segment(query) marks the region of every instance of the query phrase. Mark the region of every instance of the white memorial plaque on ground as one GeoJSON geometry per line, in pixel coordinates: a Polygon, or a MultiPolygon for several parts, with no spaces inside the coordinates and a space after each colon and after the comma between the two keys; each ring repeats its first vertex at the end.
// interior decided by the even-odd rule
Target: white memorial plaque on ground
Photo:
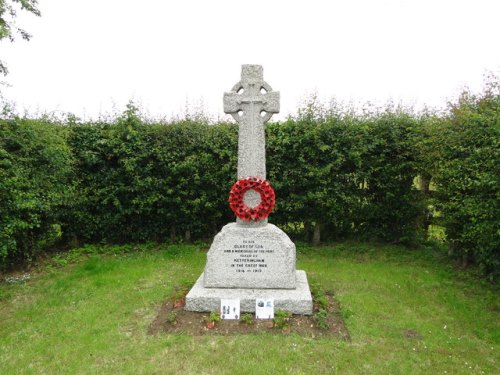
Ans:
{"type": "Polygon", "coordinates": [[[273,319],[274,317],[274,299],[256,299],[256,305],[255,309],[256,313],[256,319],[273,319]]]}
{"type": "Polygon", "coordinates": [[[240,316],[240,299],[221,299],[220,314],[221,318],[224,320],[238,320],[240,316]]]}

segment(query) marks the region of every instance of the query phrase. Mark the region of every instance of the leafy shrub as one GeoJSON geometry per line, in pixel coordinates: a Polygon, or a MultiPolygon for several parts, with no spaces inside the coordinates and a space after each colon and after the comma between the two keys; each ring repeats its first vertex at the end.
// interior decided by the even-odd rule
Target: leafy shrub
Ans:
{"type": "Polygon", "coordinates": [[[328,311],[329,307],[329,303],[328,298],[325,291],[324,290],[317,282],[311,281],[310,284],[310,288],[312,296],[314,301],[319,307],[319,309],[322,309],[328,311]]]}
{"type": "Polygon", "coordinates": [[[500,197],[499,193],[500,179],[499,169],[500,161],[500,83],[493,78],[487,84],[486,90],[477,96],[465,91],[457,103],[451,106],[451,115],[440,139],[442,146],[438,172],[435,179],[437,186],[437,208],[442,212],[442,223],[446,229],[446,234],[453,253],[462,258],[463,263],[474,262],[480,265],[492,280],[500,277],[500,233],[498,229],[500,216],[500,197]]]}
{"type": "Polygon", "coordinates": [[[269,178],[275,186],[278,199],[276,212],[272,219],[283,225],[302,222],[309,238],[318,243],[321,231],[323,239],[339,239],[349,237],[359,237],[384,241],[411,244],[419,241],[422,236],[421,218],[424,212],[421,195],[412,182],[418,172],[414,146],[416,121],[412,116],[401,111],[394,110],[366,117],[331,113],[319,119],[309,116],[289,120],[282,124],[268,125],[268,154],[269,178]]]}
{"type": "Polygon", "coordinates": [[[329,328],[327,321],[328,314],[327,310],[323,309],[321,309],[313,315],[313,319],[317,328],[318,327],[320,329],[324,329],[325,330],[329,328]]]}
{"type": "Polygon", "coordinates": [[[292,312],[279,309],[275,311],[273,321],[274,328],[280,329],[284,329],[288,327],[289,322],[292,315],[292,312]]]}
{"type": "Polygon", "coordinates": [[[421,218],[424,212],[424,208],[421,195],[414,185],[414,179],[418,172],[418,166],[415,154],[415,130],[418,123],[409,115],[403,112],[393,111],[378,115],[366,130],[360,175],[363,182],[361,210],[357,213],[355,225],[360,236],[390,242],[399,242],[410,244],[418,242],[421,236],[421,218]]]}
{"type": "Polygon", "coordinates": [[[330,226],[330,235],[335,238],[341,238],[352,234],[353,216],[359,203],[360,194],[355,172],[360,162],[360,153],[354,140],[361,130],[333,119],[320,123],[307,119],[289,120],[282,124],[273,124],[268,127],[268,155],[269,177],[275,187],[278,199],[276,212],[272,219],[282,224],[297,222],[304,222],[306,233],[314,227],[318,230],[326,225],[330,226]]]}
{"type": "Polygon", "coordinates": [[[209,315],[208,320],[210,322],[218,322],[222,319],[221,318],[220,314],[216,311],[211,311],[209,315]]]}
{"type": "Polygon", "coordinates": [[[166,318],[166,322],[172,325],[176,325],[178,321],[177,322],[178,317],[177,316],[177,312],[175,311],[171,311],[167,314],[166,318]]]}
{"type": "Polygon", "coordinates": [[[254,322],[253,315],[250,313],[245,313],[241,315],[241,322],[246,324],[248,325],[252,325],[254,322]]]}
{"type": "Polygon", "coordinates": [[[12,120],[0,120],[0,269],[17,262],[29,260],[45,247],[50,245],[60,237],[60,209],[71,197],[71,189],[68,181],[72,165],[71,153],[66,141],[66,129],[43,120],[38,121],[16,119],[12,120]]]}
{"type": "Polygon", "coordinates": [[[236,130],[234,126],[222,124],[212,127],[187,121],[182,123],[166,125],[143,125],[132,106],[114,125],[98,124],[79,125],[72,127],[69,142],[75,153],[76,164],[74,179],[79,196],[68,209],[67,221],[64,228],[66,235],[84,242],[108,241],[115,242],[141,241],[150,240],[162,241],[168,238],[177,238],[185,234],[186,238],[210,236],[217,232],[221,225],[232,219],[226,204],[228,188],[234,179],[236,160],[236,130]]]}

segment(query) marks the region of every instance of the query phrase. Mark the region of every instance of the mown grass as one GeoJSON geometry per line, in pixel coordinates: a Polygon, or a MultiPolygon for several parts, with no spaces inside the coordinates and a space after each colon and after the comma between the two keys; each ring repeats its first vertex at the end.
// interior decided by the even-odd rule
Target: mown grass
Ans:
{"type": "Polygon", "coordinates": [[[171,373],[194,374],[309,374],[328,373],[351,374],[492,374],[498,371],[500,336],[498,313],[500,304],[498,294],[492,287],[456,272],[441,262],[439,253],[432,249],[407,250],[399,247],[357,243],[344,243],[316,248],[298,244],[298,268],[306,270],[310,280],[335,293],[351,336],[350,342],[333,339],[313,339],[296,336],[256,335],[191,337],[186,334],[149,336],[146,329],[155,316],[159,305],[172,294],[174,286],[196,280],[204,266],[206,245],[155,245],[100,247],[86,247],[55,258],[27,281],[0,283],[0,374],[54,373],[61,374],[111,373],[130,374],[171,373]]]}

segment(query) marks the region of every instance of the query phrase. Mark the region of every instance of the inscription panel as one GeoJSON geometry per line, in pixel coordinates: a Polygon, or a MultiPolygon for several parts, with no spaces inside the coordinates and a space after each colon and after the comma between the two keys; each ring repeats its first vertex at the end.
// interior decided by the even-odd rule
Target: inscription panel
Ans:
{"type": "Polygon", "coordinates": [[[216,236],[207,256],[207,262],[204,281],[205,287],[250,288],[279,288],[290,289],[295,288],[295,246],[283,231],[271,224],[261,227],[253,228],[243,227],[236,223],[232,223],[225,226],[221,232],[216,236]]]}
{"type": "Polygon", "coordinates": [[[243,273],[248,272],[257,273],[268,272],[268,260],[266,256],[276,253],[274,249],[265,249],[262,244],[250,239],[246,240],[245,239],[239,244],[234,244],[232,249],[226,249],[222,251],[226,254],[232,254],[232,262],[229,267],[237,273],[243,273]]]}

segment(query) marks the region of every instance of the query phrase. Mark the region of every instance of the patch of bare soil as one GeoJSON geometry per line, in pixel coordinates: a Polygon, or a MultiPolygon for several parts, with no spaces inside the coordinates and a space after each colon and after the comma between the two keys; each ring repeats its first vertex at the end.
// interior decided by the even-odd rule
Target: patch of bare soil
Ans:
{"type": "Polygon", "coordinates": [[[423,338],[421,334],[414,330],[410,329],[406,330],[403,332],[405,338],[409,339],[422,340],[423,338]]]}
{"type": "Polygon", "coordinates": [[[348,331],[340,314],[340,307],[333,294],[329,293],[325,296],[328,301],[327,314],[318,314],[319,304],[314,303],[314,315],[310,316],[300,315],[292,315],[286,323],[284,328],[276,328],[272,320],[256,320],[253,313],[251,323],[243,320],[221,320],[215,323],[214,328],[209,328],[209,319],[210,313],[202,313],[185,311],[183,306],[179,306],[179,301],[167,300],[160,308],[156,317],[149,327],[148,333],[153,335],[162,332],[171,334],[182,333],[194,336],[213,335],[222,335],[259,334],[265,332],[272,334],[295,334],[311,338],[334,337],[343,340],[351,340],[348,331]]]}

